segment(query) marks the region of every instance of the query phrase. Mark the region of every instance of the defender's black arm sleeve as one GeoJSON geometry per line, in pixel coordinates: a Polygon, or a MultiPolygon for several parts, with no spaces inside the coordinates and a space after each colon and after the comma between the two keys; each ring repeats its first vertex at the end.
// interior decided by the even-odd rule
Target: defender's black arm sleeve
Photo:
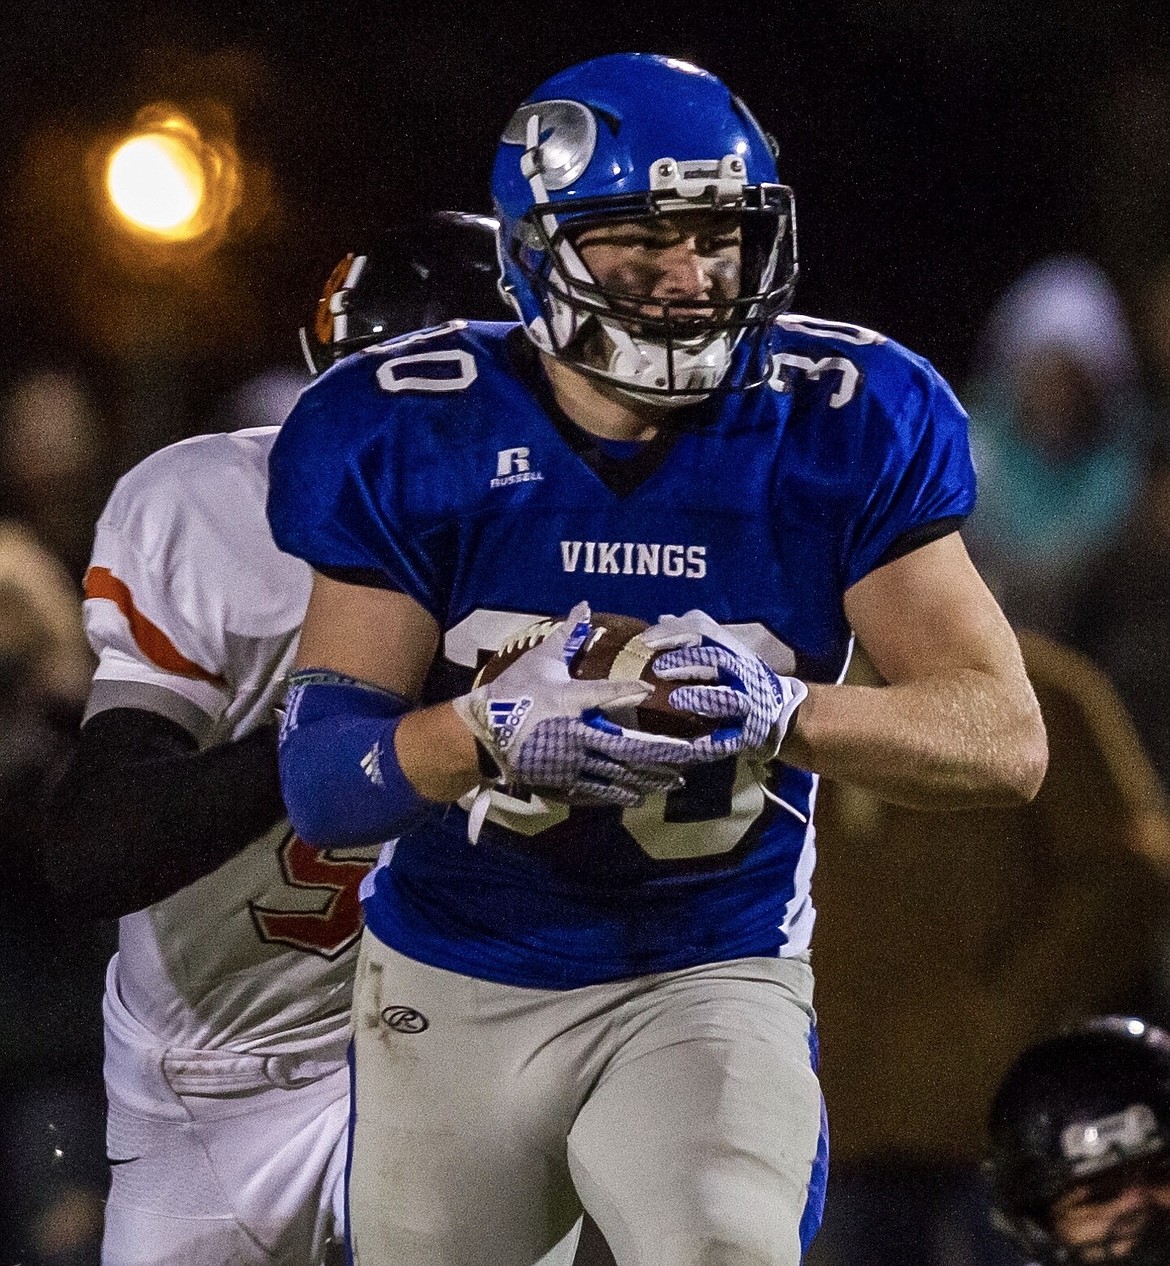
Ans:
{"type": "Polygon", "coordinates": [[[121,916],[155,903],[215,869],[285,817],[278,781],[276,725],[267,725],[239,741],[199,751],[195,738],[179,724],[150,711],[117,707],[97,714],[83,726],[78,746],[48,801],[45,840],[45,868],[59,904],[77,914],[96,918],[121,916]]]}

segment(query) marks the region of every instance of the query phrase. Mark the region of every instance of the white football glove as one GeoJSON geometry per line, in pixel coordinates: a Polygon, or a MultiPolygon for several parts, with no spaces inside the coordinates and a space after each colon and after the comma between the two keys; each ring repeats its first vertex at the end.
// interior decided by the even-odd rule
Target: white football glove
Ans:
{"type": "Polygon", "coordinates": [[[663,680],[704,678],[714,684],[679,686],[668,695],[671,706],[704,717],[728,721],[709,736],[696,739],[692,744],[695,760],[712,761],[735,755],[763,764],[775,759],[799,705],[807,696],[807,686],[797,678],[778,675],[751,649],[701,610],[693,610],[680,617],[665,615],[640,637],[651,648],[666,651],[655,662],[655,674],[663,680]]]}
{"type": "Polygon", "coordinates": [[[452,701],[454,709],[500,768],[504,782],[536,787],[569,804],[637,806],[651,793],[669,791],[682,784],[677,767],[693,760],[689,741],[623,728],[601,716],[603,709],[637,705],[653,691],[650,685],[637,680],[574,680],[567,667],[590,633],[589,604],[582,602],[546,638],[526,651],[497,678],[452,701]]]}

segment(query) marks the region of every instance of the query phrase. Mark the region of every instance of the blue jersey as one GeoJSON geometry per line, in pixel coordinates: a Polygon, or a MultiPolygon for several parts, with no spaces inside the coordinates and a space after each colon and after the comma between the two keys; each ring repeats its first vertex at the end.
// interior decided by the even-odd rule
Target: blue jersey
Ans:
{"type": "MultiPolygon", "coordinates": [[[[538,618],[563,616],[575,602],[648,620],[698,607],[734,631],[778,670],[823,683],[841,679],[852,640],[842,606],[845,591],[877,566],[956,527],[973,506],[974,482],[963,410],[932,366],[887,339],[853,326],[788,315],[771,332],[771,378],[753,391],[720,393],[671,417],[656,439],[632,454],[617,453],[563,417],[518,326],[463,322],[399,339],[341,362],[305,391],[272,450],[269,514],[277,545],[336,578],[403,591],[431,613],[443,631],[442,651],[427,682],[426,702],[465,692],[478,663],[512,634],[538,618]]],[[[567,987],[749,955],[788,955],[807,949],[812,927],[815,775],[777,763],[769,786],[796,814],[767,799],[746,763],[731,760],[689,770],[686,787],[633,809],[579,808],[497,793],[477,846],[468,843],[466,809],[452,805],[402,837],[366,902],[371,931],[402,953],[445,969],[521,986],[567,987]]]]}

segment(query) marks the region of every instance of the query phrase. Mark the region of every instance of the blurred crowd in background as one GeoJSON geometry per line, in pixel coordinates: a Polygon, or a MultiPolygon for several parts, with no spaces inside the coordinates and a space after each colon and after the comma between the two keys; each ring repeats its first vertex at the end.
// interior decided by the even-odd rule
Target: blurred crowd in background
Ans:
{"type": "MultiPolygon", "coordinates": [[[[933,817],[885,806],[847,786],[825,786],[820,806],[816,957],[824,1081],[834,1158],[825,1228],[814,1250],[815,1266],[999,1266],[1018,1260],[989,1228],[977,1168],[987,1102],[999,1076],[1022,1046],[1086,1015],[1112,1010],[1170,1023],[1170,294],[1170,74],[1141,73],[1103,98],[1098,239],[1027,263],[988,310],[955,312],[966,354],[907,337],[916,350],[940,362],[970,414],[980,504],[963,532],[972,556],[1018,630],[1050,731],[1051,772],[1039,798],[1025,809],[933,817]]],[[[0,829],[6,876],[0,888],[0,1266],[95,1263],[105,1172],[99,1005],[115,929],[56,919],[40,863],[39,806],[77,731],[92,665],[79,620],[80,588],[95,520],[117,476],[155,447],[188,434],[279,422],[308,376],[295,365],[295,318],[283,343],[234,382],[200,384],[199,344],[138,346],[111,373],[109,360],[55,359],[46,340],[35,366],[10,365],[0,409],[0,829]]],[[[323,278],[331,259],[303,259],[306,295],[323,278]]],[[[879,324],[858,307],[814,314],[879,324]]],[[[904,337],[895,312],[881,311],[887,334],[904,337]]]]}

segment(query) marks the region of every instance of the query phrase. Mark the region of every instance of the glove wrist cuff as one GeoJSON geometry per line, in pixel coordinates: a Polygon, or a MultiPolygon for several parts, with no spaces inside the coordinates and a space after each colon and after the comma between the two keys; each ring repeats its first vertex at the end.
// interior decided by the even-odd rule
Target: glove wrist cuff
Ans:
{"type": "Polygon", "coordinates": [[[503,776],[503,770],[495,757],[484,742],[476,735],[475,742],[477,765],[481,777],[488,782],[498,782],[503,776]]]}
{"type": "Polygon", "coordinates": [[[771,763],[778,759],[784,740],[791,732],[801,705],[797,704],[793,709],[774,723],[769,732],[760,759],[766,763],[771,763]]]}
{"type": "Polygon", "coordinates": [[[511,776],[514,751],[517,747],[517,734],[531,710],[534,701],[525,695],[502,704],[478,689],[451,700],[452,708],[474,736],[477,752],[477,763],[481,771],[494,781],[511,776]]]}
{"type": "Polygon", "coordinates": [[[482,708],[478,706],[477,692],[473,691],[451,699],[450,704],[455,713],[472,734],[478,744],[482,743],[491,750],[492,745],[491,736],[482,720],[482,708]]]}

